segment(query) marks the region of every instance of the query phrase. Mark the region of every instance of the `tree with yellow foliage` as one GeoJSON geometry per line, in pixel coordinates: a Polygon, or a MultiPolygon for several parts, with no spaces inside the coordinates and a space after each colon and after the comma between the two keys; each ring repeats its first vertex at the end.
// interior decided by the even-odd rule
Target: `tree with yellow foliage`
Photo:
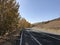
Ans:
{"type": "Polygon", "coordinates": [[[19,6],[16,2],[16,0],[0,0],[0,35],[7,33],[5,32],[10,32],[17,29],[18,28],[19,16],[19,11],[18,13],[19,6]]]}
{"type": "Polygon", "coordinates": [[[22,28],[30,28],[32,26],[28,21],[27,22],[25,18],[22,18],[19,23],[19,27],[22,28]]]}

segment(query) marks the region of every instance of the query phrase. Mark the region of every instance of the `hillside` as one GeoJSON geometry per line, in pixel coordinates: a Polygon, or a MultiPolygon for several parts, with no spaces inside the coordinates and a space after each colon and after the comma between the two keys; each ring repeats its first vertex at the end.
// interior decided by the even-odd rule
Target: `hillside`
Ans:
{"type": "Polygon", "coordinates": [[[34,26],[33,27],[43,28],[50,29],[55,29],[59,30],[60,28],[60,18],[57,18],[55,19],[43,22],[41,22],[33,24],[34,26]]]}

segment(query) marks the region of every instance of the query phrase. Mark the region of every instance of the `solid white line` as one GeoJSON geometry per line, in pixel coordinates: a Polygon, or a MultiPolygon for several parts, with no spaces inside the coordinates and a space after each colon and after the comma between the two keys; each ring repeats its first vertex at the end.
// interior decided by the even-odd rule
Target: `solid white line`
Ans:
{"type": "Polygon", "coordinates": [[[20,41],[20,45],[22,45],[22,39],[23,33],[22,31],[20,41]]]}
{"type": "Polygon", "coordinates": [[[49,35],[42,32],[43,35],[46,35],[50,37],[55,39],[60,40],[60,39],[49,35]]]}
{"type": "Polygon", "coordinates": [[[55,39],[60,40],[59,38],[54,37],[47,34],[42,33],[42,34],[50,37],[55,39]]]}
{"type": "Polygon", "coordinates": [[[33,39],[40,45],[42,45],[33,35],[28,32],[33,39]]]}

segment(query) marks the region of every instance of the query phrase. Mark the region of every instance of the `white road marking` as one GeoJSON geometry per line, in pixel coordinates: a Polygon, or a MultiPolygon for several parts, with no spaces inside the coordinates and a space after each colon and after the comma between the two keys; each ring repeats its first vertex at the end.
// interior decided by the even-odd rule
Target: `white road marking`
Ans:
{"type": "Polygon", "coordinates": [[[34,36],[27,31],[34,40],[40,45],[42,45],[34,36]]]}
{"type": "Polygon", "coordinates": [[[49,35],[44,33],[45,32],[40,32],[44,35],[46,35],[50,37],[55,39],[60,40],[60,39],[49,35]]]}
{"type": "MultiPolygon", "coordinates": [[[[42,45],[32,34],[28,31],[27,31],[30,36],[40,45],[42,45]]],[[[60,39],[53,36],[47,35],[49,34],[42,33],[42,34],[47,36],[51,38],[53,38],[59,40],[60,40],[60,39]]],[[[22,35],[23,37],[23,32],[22,32],[20,41],[20,45],[22,45],[22,37],[23,39],[22,35]]],[[[27,43],[26,43],[27,45],[29,44],[27,43]]]]}
{"type": "Polygon", "coordinates": [[[22,32],[20,40],[20,45],[22,45],[22,40],[23,32],[22,32]]]}
{"type": "Polygon", "coordinates": [[[60,39],[49,35],[44,33],[42,33],[42,34],[50,37],[55,39],[60,40],[60,39]]]}

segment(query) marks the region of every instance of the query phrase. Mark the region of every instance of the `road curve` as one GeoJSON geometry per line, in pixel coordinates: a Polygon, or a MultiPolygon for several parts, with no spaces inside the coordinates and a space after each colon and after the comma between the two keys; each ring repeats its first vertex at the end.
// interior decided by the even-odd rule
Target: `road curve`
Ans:
{"type": "Polygon", "coordinates": [[[60,45],[60,36],[59,35],[55,35],[46,33],[40,32],[41,33],[30,31],[26,30],[22,30],[20,41],[20,45],[60,45]]]}

